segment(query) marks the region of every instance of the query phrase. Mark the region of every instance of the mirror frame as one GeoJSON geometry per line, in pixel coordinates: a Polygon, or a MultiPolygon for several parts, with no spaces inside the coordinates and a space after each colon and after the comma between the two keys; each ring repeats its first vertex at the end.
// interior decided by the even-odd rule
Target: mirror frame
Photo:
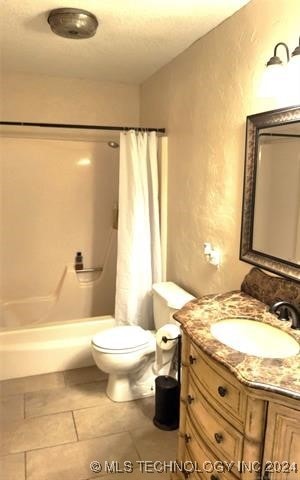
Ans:
{"type": "Polygon", "coordinates": [[[253,249],[253,233],[255,198],[256,177],[257,165],[258,141],[259,130],[267,127],[290,124],[300,121],[300,105],[279,109],[247,116],[246,129],[245,161],[244,174],[244,183],[242,213],[240,247],[240,260],[252,264],[279,275],[300,281],[300,265],[257,251],[253,249]]]}

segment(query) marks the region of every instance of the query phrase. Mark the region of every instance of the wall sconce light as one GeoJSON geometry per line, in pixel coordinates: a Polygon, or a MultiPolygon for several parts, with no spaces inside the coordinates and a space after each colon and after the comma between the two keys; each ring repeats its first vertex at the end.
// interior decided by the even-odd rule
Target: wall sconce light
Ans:
{"type": "Polygon", "coordinates": [[[283,42],[279,42],[275,47],[274,49],[274,53],[273,57],[270,58],[266,65],[267,67],[275,65],[282,65],[282,61],[281,61],[280,57],[277,56],[277,50],[279,46],[283,46],[285,48],[287,57],[287,62],[289,62],[290,58],[288,46],[284,43],[283,42]]]}
{"type": "Polygon", "coordinates": [[[294,50],[292,54],[292,61],[293,59],[298,61],[299,63],[300,59],[300,35],[299,38],[299,44],[294,50]]]}
{"type": "Polygon", "coordinates": [[[269,60],[266,65],[266,67],[262,81],[261,90],[261,95],[265,97],[271,97],[282,96],[282,93],[288,93],[292,100],[300,100],[300,36],[299,39],[299,44],[293,51],[291,57],[288,46],[284,43],[280,42],[274,47],[274,55],[269,60]],[[277,54],[278,47],[282,47],[285,49],[286,59],[285,64],[277,54]]]}

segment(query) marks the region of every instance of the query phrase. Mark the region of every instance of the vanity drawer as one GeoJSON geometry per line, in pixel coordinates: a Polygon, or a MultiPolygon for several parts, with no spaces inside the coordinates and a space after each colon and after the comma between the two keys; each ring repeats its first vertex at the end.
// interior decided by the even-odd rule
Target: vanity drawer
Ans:
{"type": "MultiPolygon", "coordinates": [[[[196,467],[196,471],[192,474],[197,478],[205,480],[237,480],[237,477],[230,471],[226,468],[223,458],[221,462],[209,448],[199,435],[189,415],[187,415],[186,430],[186,454],[185,458],[189,459],[189,458],[193,459],[192,464],[196,467]]],[[[194,477],[188,476],[187,479],[194,478],[194,477]]]]}
{"type": "Polygon", "coordinates": [[[188,360],[190,371],[193,373],[200,390],[214,408],[226,418],[240,430],[243,431],[243,427],[246,410],[246,396],[242,390],[239,382],[235,380],[232,374],[218,365],[206,355],[191,342],[190,349],[190,354],[188,360]]]}
{"type": "Polygon", "coordinates": [[[197,387],[195,381],[191,375],[188,389],[187,408],[197,430],[201,437],[205,440],[221,459],[230,461],[234,458],[236,462],[242,460],[243,442],[243,435],[226,420],[207,402],[197,387]]]}
{"type": "Polygon", "coordinates": [[[203,475],[201,476],[200,477],[200,473],[196,471],[192,471],[194,466],[195,470],[197,470],[197,462],[193,460],[192,461],[192,456],[190,454],[188,447],[186,447],[185,451],[184,460],[184,464],[186,468],[186,472],[182,475],[184,479],[188,478],[188,480],[200,480],[204,479],[203,475]]]}
{"type": "Polygon", "coordinates": [[[182,461],[177,460],[178,466],[178,467],[175,472],[171,472],[171,480],[186,480],[184,479],[193,480],[201,480],[204,478],[200,476],[198,472],[194,471],[193,470],[194,465],[196,465],[196,463],[192,458],[186,446],[184,449],[182,461]]]}

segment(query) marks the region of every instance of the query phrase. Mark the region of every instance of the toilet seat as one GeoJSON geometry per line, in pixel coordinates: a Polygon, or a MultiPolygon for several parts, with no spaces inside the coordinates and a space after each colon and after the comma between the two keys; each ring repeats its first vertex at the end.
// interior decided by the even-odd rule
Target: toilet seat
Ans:
{"type": "Polygon", "coordinates": [[[125,353],[134,352],[142,349],[149,345],[153,337],[150,331],[146,331],[138,326],[125,325],[123,326],[113,327],[97,334],[92,339],[92,343],[95,348],[104,353],[125,353]]]}

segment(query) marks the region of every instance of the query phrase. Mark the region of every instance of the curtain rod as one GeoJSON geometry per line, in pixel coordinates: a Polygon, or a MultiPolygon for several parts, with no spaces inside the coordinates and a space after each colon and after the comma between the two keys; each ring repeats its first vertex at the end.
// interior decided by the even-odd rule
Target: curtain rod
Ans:
{"type": "Polygon", "coordinates": [[[300,136],[300,135],[296,134],[292,134],[278,133],[260,133],[259,136],[263,136],[278,137],[290,137],[299,138],[300,136]]]}
{"type": "Polygon", "coordinates": [[[46,123],[24,122],[4,121],[0,121],[0,125],[21,126],[43,127],[50,128],[62,128],[85,129],[97,130],[118,131],[127,131],[132,130],[145,131],[147,132],[152,131],[156,131],[157,133],[164,134],[166,129],[162,128],[151,128],[149,127],[145,128],[141,127],[107,126],[89,125],[67,124],[46,123]]]}

